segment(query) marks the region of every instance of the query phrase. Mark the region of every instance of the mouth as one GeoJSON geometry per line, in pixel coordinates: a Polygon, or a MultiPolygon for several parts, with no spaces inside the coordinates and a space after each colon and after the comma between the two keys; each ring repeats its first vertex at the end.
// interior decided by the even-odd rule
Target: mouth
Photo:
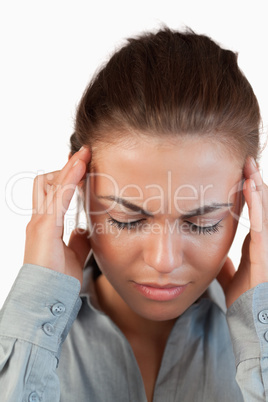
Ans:
{"type": "Polygon", "coordinates": [[[145,297],[152,300],[159,301],[167,301],[172,300],[180,296],[184,291],[188,285],[188,283],[186,284],[174,284],[170,283],[163,285],[161,285],[153,283],[139,283],[133,282],[133,284],[134,288],[138,291],[145,297]]]}

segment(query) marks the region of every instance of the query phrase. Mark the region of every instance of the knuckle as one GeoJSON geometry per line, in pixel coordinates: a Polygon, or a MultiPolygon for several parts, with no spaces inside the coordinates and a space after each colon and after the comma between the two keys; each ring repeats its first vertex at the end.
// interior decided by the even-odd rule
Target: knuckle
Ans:
{"type": "Polygon", "coordinates": [[[45,233],[50,233],[54,226],[52,221],[48,216],[44,214],[45,215],[37,216],[33,217],[29,222],[26,227],[26,237],[38,238],[43,237],[45,233]]]}
{"type": "Polygon", "coordinates": [[[27,224],[26,229],[26,236],[29,236],[31,234],[32,230],[32,221],[31,221],[27,224]]]}
{"type": "Polygon", "coordinates": [[[45,178],[46,174],[41,174],[37,175],[34,179],[34,183],[38,183],[39,182],[45,178]]]}
{"type": "Polygon", "coordinates": [[[38,175],[34,178],[34,185],[37,185],[41,183],[43,184],[46,183],[53,184],[57,178],[58,172],[51,172],[47,173],[38,175]]]}
{"type": "Polygon", "coordinates": [[[37,234],[37,230],[36,230],[38,226],[36,224],[35,219],[31,219],[31,221],[27,224],[26,229],[26,238],[36,238],[38,233],[37,234]]]}

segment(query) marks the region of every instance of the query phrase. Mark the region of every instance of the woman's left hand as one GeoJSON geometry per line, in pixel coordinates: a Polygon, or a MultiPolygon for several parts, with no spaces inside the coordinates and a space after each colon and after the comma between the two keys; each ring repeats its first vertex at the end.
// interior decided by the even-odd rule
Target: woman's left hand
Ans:
{"type": "Polygon", "coordinates": [[[264,183],[258,168],[255,162],[252,158],[248,158],[244,170],[245,180],[243,188],[243,193],[249,210],[250,230],[243,243],[241,260],[238,269],[236,270],[230,258],[228,257],[217,278],[223,289],[225,294],[227,308],[243,293],[261,283],[268,282],[268,187],[264,183]]]}

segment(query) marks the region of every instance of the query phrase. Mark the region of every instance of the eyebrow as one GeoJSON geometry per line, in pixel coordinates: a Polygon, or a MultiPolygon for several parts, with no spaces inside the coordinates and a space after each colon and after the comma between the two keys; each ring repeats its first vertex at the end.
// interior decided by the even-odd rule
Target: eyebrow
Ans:
{"type": "Polygon", "coordinates": [[[110,195],[111,196],[97,196],[97,198],[101,199],[105,199],[116,202],[116,203],[121,204],[127,208],[131,210],[147,216],[153,217],[154,215],[146,211],[142,208],[130,202],[125,199],[110,195]]]}
{"type": "MultiPolygon", "coordinates": [[[[233,203],[213,203],[209,205],[205,205],[196,209],[188,211],[186,214],[182,214],[181,217],[183,219],[188,219],[192,217],[203,215],[207,214],[216,210],[221,209],[225,207],[230,207],[234,205],[233,203]]],[[[100,195],[96,197],[99,199],[105,199],[116,202],[116,203],[121,204],[127,208],[131,210],[139,213],[146,216],[152,217],[155,215],[143,209],[143,208],[130,202],[125,199],[118,197],[110,195],[108,196],[100,196],[100,195]]]]}
{"type": "Polygon", "coordinates": [[[193,217],[207,214],[216,210],[221,209],[225,207],[230,207],[234,205],[233,203],[213,203],[209,205],[205,205],[196,209],[190,211],[185,214],[181,215],[182,218],[185,219],[193,217]]]}

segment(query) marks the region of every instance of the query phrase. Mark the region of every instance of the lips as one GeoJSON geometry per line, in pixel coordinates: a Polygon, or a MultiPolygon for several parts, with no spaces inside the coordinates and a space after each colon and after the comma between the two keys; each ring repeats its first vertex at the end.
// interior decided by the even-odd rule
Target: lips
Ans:
{"type": "Polygon", "coordinates": [[[172,300],[180,296],[184,291],[188,285],[188,283],[186,284],[178,284],[168,283],[164,285],[162,285],[155,283],[139,283],[133,282],[133,284],[134,288],[146,298],[157,301],[167,301],[172,300]]]}
{"type": "Polygon", "coordinates": [[[169,283],[164,285],[155,283],[139,283],[139,285],[144,286],[160,289],[166,289],[180,287],[187,285],[185,284],[177,284],[169,283]]]}

